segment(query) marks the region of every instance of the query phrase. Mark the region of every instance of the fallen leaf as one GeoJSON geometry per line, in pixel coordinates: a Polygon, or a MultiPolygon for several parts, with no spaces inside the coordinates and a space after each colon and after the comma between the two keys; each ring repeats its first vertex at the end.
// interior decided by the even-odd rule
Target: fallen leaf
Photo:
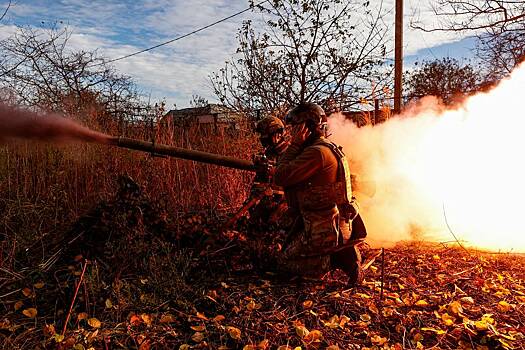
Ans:
{"type": "Polygon", "coordinates": [[[227,328],[226,326],[226,330],[229,335],[232,339],[239,340],[241,339],[241,331],[237,328],[232,326],[228,326],[227,328]]]}
{"type": "Polygon", "coordinates": [[[27,288],[22,289],[22,292],[24,296],[29,297],[32,295],[32,290],[26,287],[27,288]]]}
{"type": "Polygon", "coordinates": [[[49,325],[45,325],[43,328],[43,332],[46,337],[50,337],[57,333],[56,332],[55,328],[53,324],[49,325]]]}
{"type": "Polygon", "coordinates": [[[86,319],[88,318],[88,314],[84,312],[82,312],[77,315],[77,319],[80,321],[81,320],[86,319]]]}
{"type": "Polygon", "coordinates": [[[512,309],[512,305],[505,301],[500,301],[497,306],[498,310],[503,313],[505,313],[511,310],[512,309]]]}
{"type": "Polygon", "coordinates": [[[17,301],[14,306],[15,311],[17,311],[23,306],[23,302],[21,301],[17,301]]]}
{"type": "Polygon", "coordinates": [[[141,318],[148,327],[151,326],[153,319],[152,321],[152,316],[148,314],[144,313],[143,312],[140,316],[141,318]]]}
{"type": "Polygon", "coordinates": [[[259,343],[257,346],[258,349],[262,349],[263,350],[267,349],[269,346],[269,340],[265,339],[260,342],[259,343]]]}
{"type": "Polygon", "coordinates": [[[311,300],[305,300],[303,303],[303,307],[306,309],[308,309],[312,307],[313,305],[313,301],[311,300]]]}
{"type": "Polygon", "coordinates": [[[204,334],[200,332],[197,332],[193,334],[191,338],[194,342],[199,343],[203,341],[205,336],[204,335],[204,334]]]}
{"type": "Polygon", "coordinates": [[[301,339],[306,337],[310,333],[308,329],[305,327],[301,325],[297,325],[295,328],[296,333],[301,339]]]}
{"type": "Polygon", "coordinates": [[[448,306],[448,311],[456,315],[458,315],[463,312],[463,310],[462,306],[459,302],[455,301],[452,301],[448,306]]]}
{"type": "Polygon", "coordinates": [[[176,318],[172,315],[170,314],[166,314],[161,317],[160,322],[162,324],[170,323],[174,323],[176,322],[176,318]]]}
{"type": "Polygon", "coordinates": [[[455,317],[452,316],[447,313],[445,313],[441,315],[441,319],[445,325],[450,326],[454,324],[455,322],[455,317]]]}
{"type": "Polygon", "coordinates": [[[106,299],[105,303],[105,307],[108,309],[110,309],[114,306],[113,305],[110,299],[106,299]]]}
{"type": "Polygon", "coordinates": [[[257,348],[256,346],[252,345],[245,345],[243,348],[243,350],[256,350],[257,348]]]}
{"type": "Polygon", "coordinates": [[[59,343],[63,341],[65,337],[63,336],[65,335],[55,334],[54,334],[52,338],[56,343],[59,343]]]}
{"type": "Polygon", "coordinates": [[[361,316],[360,314],[360,319],[364,322],[370,322],[371,320],[371,316],[367,314],[362,314],[361,316]]]}
{"type": "Polygon", "coordinates": [[[439,329],[432,328],[428,327],[424,327],[420,329],[423,331],[427,331],[432,332],[439,335],[447,333],[446,332],[446,331],[439,329]]]}
{"type": "Polygon", "coordinates": [[[459,300],[461,300],[461,302],[468,304],[474,304],[474,301],[472,297],[463,297],[459,300]]]}
{"type": "Polygon", "coordinates": [[[213,321],[218,322],[220,322],[224,320],[225,318],[225,316],[223,315],[218,315],[214,317],[213,320],[213,321]]]}
{"type": "Polygon", "coordinates": [[[134,314],[132,316],[131,314],[130,320],[130,324],[135,326],[140,324],[141,322],[142,324],[142,321],[141,317],[138,316],[134,314]]]}
{"type": "Polygon", "coordinates": [[[429,306],[429,303],[425,300],[421,299],[423,300],[419,300],[414,304],[417,306],[425,307],[429,306]]]}
{"type": "Polygon", "coordinates": [[[196,312],[197,318],[204,320],[208,320],[208,319],[204,314],[204,313],[197,312],[197,314],[196,312]]]}
{"type": "Polygon", "coordinates": [[[87,319],[89,320],[87,321],[90,326],[94,328],[100,328],[101,326],[101,322],[96,318],[89,318],[91,319],[87,319]]]}
{"type": "Polygon", "coordinates": [[[372,344],[381,346],[382,345],[387,342],[387,338],[383,337],[382,337],[379,335],[375,335],[370,338],[372,344]]]}
{"type": "Polygon", "coordinates": [[[189,350],[191,348],[189,344],[183,344],[179,346],[179,350],[189,350]]]}
{"type": "Polygon", "coordinates": [[[304,338],[305,341],[311,343],[320,341],[323,339],[323,335],[321,331],[317,330],[311,330],[308,335],[305,337],[304,338]]]}
{"type": "Polygon", "coordinates": [[[26,316],[30,318],[35,318],[37,316],[37,312],[38,313],[36,308],[29,308],[22,311],[22,313],[26,316]]]}
{"type": "Polygon", "coordinates": [[[38,282],[33,285],[36,289],[40,289],[44,287],[45,286],[44,282],[40,281],[41,282],[38,282]]]}
{"type": "Polygon", "coordinates": [[[196,326],[191,326],[191,329],[197,332],[201,332],[205,330],[205,326],[203,325],[200,325],[196,326]]]}

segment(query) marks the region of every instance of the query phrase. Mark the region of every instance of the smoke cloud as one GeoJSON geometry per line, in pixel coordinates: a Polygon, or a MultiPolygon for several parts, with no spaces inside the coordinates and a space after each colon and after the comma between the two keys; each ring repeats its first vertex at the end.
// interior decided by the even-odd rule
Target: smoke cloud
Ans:
{"type": "Polygon", "coordinates": [[[382,124],[358,128],[341,115],[335,115],[329,121],[331,140],[343,146],[349,158],[351,170],[363,179],[370,179],[376,182],[377,189],[374,198],[358,197],[369,232],[370,241],[373,246],[387,246],[402,240],[454,241],[453,233],[464,245],[493,250],[525,251],[525,222],[523,218],[525,207],[525,165],[522,158],[525,147],[525,117],[523,99],[525,88],[525,65],[521,64],[508,79],[502,81],[493,90],[470,97],[453,109],[446,109],[435,97],[427,97],[407,108],[401,116],[393,118],[382,124]]]}
{"type": "Polygon", "coordinates": [[[76,123],[71,120],[55,115],[44,115],[6,106],[0,104],[0,140],[13,138],[20,139],[27,139],[51,142],[86,142],[107,144],[110,140],[109,136],[89,129],[76,123]]]}

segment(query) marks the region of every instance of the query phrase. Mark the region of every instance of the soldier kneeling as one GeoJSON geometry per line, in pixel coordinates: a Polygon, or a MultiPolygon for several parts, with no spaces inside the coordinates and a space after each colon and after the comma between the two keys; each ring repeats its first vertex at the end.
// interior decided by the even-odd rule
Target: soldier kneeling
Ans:
{"type": "Polygon", "coordinates": [[[284,268],[290,272],[303,276],[318,276],[338,267],[348,275],[348,286],[354,286],[362,280],[361,259],[357,246],[353,244],[366,236],[366,231],[357,210],[357,206],[353,200],[348,163],[342,149],[326,138],[327,119],[323,109],[314,103],[302,103],[291,110],[288,114],[286,122],[293,126],[291,144],[279,160],[274,176],[275,184],[284,188],[289,211],[295,218],[294,224],[288,235],[280,260],[284,268]],[[352,232],[352,226],[360,228],[352,232]]]}

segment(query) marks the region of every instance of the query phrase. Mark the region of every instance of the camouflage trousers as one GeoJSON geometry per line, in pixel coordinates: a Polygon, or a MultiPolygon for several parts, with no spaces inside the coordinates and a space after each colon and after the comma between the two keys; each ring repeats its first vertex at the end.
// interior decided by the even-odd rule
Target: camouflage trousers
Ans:
{"type": "Polygon", "coordinates": [[[287,242],[283,252],[279,255],[277,259],[280,270],[288,273],[302,276],[315,277],[319,276],[327,272],[331,269],[331,255],[326,253],[338,246],[339,238],[339,232],[338,228],[339,214],[337,207],[331,209],[320,211],[303,212],[301,216],[297,218],[289,234],[287,242]]]}

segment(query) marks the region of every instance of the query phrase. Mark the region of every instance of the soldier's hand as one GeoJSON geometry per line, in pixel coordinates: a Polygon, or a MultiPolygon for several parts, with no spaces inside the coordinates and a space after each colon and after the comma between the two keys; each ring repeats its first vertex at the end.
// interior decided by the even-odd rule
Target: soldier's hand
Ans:
{"type": "Polygon", "coordinates": [[[302,145],[311,133],[307,128],[305,123],[301,123],[301,124],[294,125],[292,129],[292,143],[299,145],[302,145]]]}

